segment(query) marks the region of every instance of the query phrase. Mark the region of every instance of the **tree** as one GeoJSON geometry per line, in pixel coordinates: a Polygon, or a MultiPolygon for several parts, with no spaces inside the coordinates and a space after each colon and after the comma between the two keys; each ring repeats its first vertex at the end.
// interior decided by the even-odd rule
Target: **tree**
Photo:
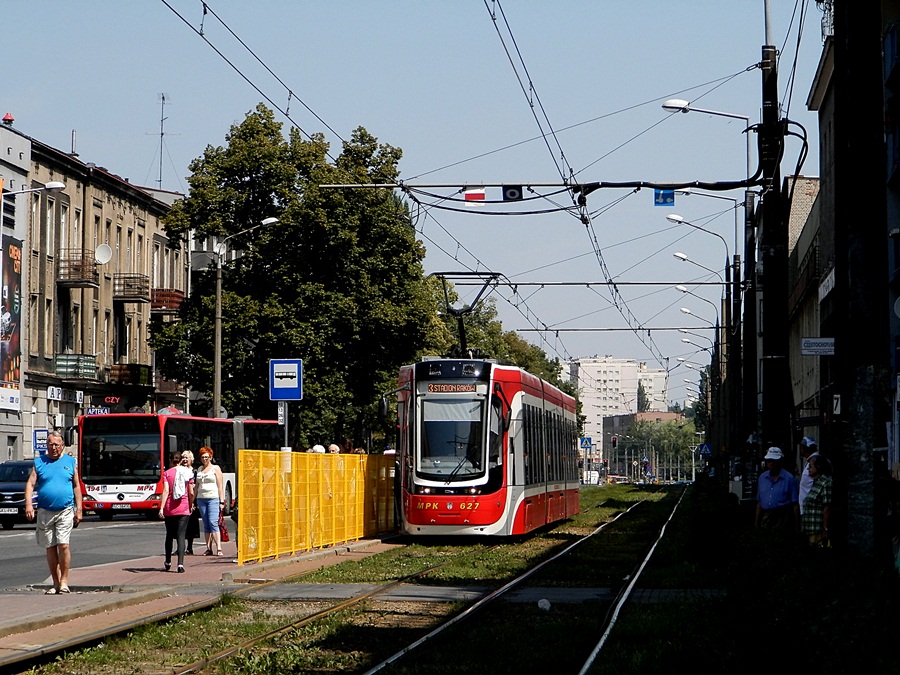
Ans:
{"type": "MultiPolygon", "coordinates": [[[[405,205],[389,190],[321,188],[327,184],[394,182],[401,150],[381,144],[363,128],[357,129],[334,161],[329,163],[329,147],[320,134],[306,141],[295,128],[285,137],[272,112],[261,104],[227,134],[225,147],[210,147],[190,165],[189,196],[172,207],[165,224],[172,240],[185,240],[190,230],[199,237],[232,235],[275,215],[280,224],[231,239],[228,246],[245,252],[223,272],[222,401],[229,412],[272,418],[275,404],[267,399],[269,358],[301,358],[304,363],[303,402],[291,406],[294,445],[337,440],[344,434],[361,440],[374,419],[379,394],[393,387],[399,365],[414,360],[430,342],[439,342],[444,332],[437,315],[434,292],[423,276],[424,249],[416,237],[405,205]]],[[[154,324],[151,343],[162,371],[205,393],[211,391],[213,353],[214,265],[195,279],[191,295],[182,305],[179,323],[154,324]]]]}
{"type": "Polygon", "coordinates": [[[649,411],[651,403],[642,382],[638,381],[637,398],[637,406],[638,412],[645,412],[649,411]]]}

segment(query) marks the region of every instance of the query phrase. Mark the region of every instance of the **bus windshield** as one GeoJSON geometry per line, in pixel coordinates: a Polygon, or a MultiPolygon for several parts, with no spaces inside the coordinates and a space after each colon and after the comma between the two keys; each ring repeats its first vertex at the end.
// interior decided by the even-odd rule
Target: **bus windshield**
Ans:
{"type": "Polygon", "coordinates": [[[160,466],[160,431],[147,424],[135,424],[135,418],[106,419],[99,429],[86,422],[80,442],[82,449],[80,463],[81,476],[85,483],[126,483],[131,482],[152,483],[158,481],[164,468],[160,466]]]}
{"type": "Polygon", "coordinates": [[[422,439],[417,473],[423,477],[450,482],[454,480],[469,480],[484,473],[483,408],[483,401],[470,399],[422,399],[422,439]]]}

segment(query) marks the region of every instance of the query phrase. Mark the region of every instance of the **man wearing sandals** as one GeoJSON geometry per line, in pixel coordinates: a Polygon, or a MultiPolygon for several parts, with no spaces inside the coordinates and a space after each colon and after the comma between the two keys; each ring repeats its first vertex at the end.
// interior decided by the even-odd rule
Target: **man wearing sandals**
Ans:
{"type": "Polygon", "coordinates": [[[69,593],[68,576],[71,559],[69,540],[72,529],[78,525],[82,519],[81,489],[74,458],[63,452],[65,446],[61,433],[55,431],[48,433],[46,454],[36,457],[25,490],[26,518],[30,521],[36,518],[36,537],[39,545],[45,547],[47,560],[53,581],[53,587],[47,591],[48,594],[69,593]],[[37,492],[37,513],[36,515],[31,500],[36,488],[37,492]]]}

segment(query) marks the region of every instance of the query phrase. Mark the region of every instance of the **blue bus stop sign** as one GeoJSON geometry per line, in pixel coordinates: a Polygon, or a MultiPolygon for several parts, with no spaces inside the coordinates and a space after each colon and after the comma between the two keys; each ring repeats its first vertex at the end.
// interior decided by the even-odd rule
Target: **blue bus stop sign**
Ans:
{"type": "Polygon", "coordinates": [[[270,359],[269,364],[269,388],[270,400],[277,401],[297,401],[302,400],[302,360],[296,359],[270,359]]]}

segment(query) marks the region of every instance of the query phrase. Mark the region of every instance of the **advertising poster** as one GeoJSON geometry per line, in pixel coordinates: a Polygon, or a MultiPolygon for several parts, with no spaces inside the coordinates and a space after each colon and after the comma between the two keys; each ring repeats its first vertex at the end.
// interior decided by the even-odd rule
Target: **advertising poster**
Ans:
{"type": "Polygon", "coordinates": [[[0,320],[0,383],[0,409],[20,410],[21,348],[20,336],[22,305],[21,289],[22,267],[22,241],[9,237],[3,237],[0,258],[0,320]]]}

